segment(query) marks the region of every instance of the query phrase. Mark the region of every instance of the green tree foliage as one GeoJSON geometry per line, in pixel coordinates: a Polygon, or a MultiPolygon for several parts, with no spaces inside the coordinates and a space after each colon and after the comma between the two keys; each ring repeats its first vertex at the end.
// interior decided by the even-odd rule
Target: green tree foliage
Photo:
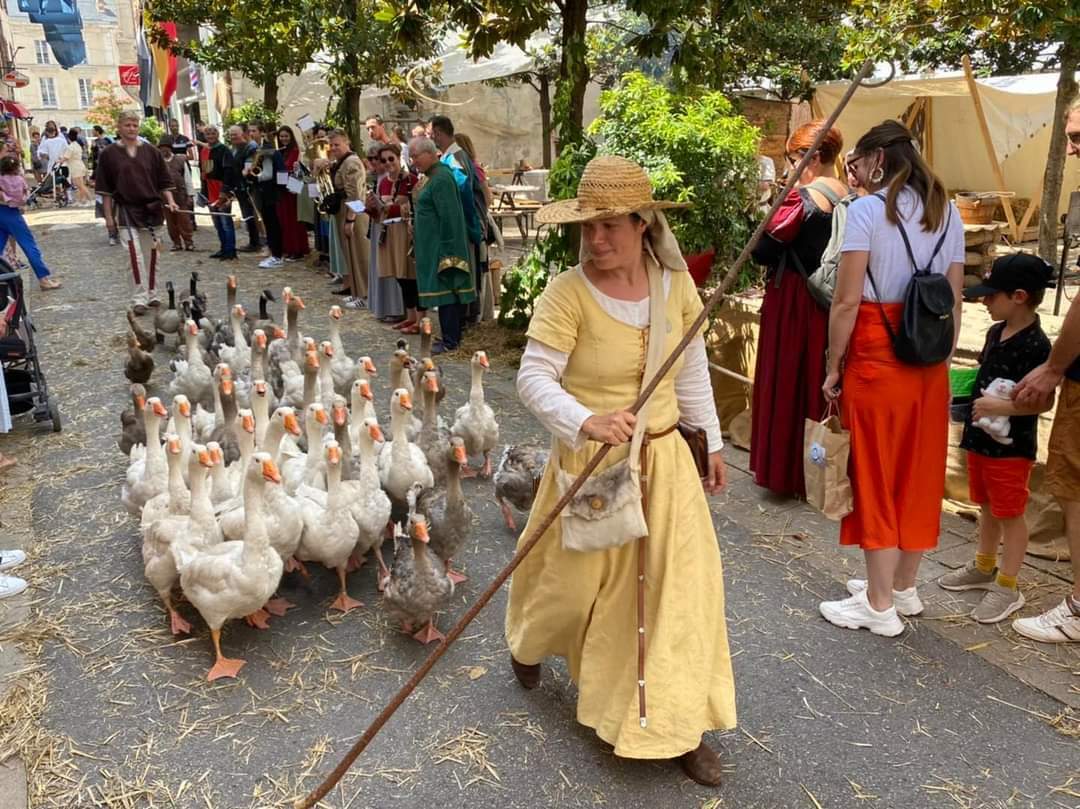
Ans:
{"type": "Polygon", "coordinates": [[[263,88],[266,108],[277,109],[277,83],[280,76],[302,72],[319,46],[319,19],[312,15],[304,2],[280,2],[276,0],[246,0],[226,3],[215,0],[147,0],[146,10],[151,20],[158,23],[166,22],[205,27],[214,33],[202,40],[171,43],[158,25],[148,30],[148,36],[160,46],[169,47],[175,52],[216,72],[240,70],[263,88]]]}
{"type": "Polygon", "coordinates": [[[146,139],[150,143],[156,146],[166,130],[163,125],[156,117],[148,116],[141,121],[139,131],[139,135],[146,139]]]}
{"type": "Polygon", "coordinates": [[[847,31],[843,21],[851,0],[761,0],[714,0],[704,3],[699,0],[629,0],[627,8],[652,20],[652,28],[631,41],[639,55],[656,57],[671,50],[671,75],[676,88],[702,88],[727,92],[744,87],[764,85],[781,99],[807,99],[812,93],[812,83],[841,77],[847,31]]]}
{"type": "Polygon", "coordinates": [[[250,100],[239,106],[230,109],[224,117],[223,122],[225,126],[255,122],[260,122],[272,127],[277,127],[280,122],[280,116],[277,110],[269,108],[257,100],[250,100]]]}
{"type": "Polygon", "coordinates": [[[714,248],[720,261],[735,257],[751,233],[753,223],[751,211],[758,180],[756,155],[761,133],[736,112],[731,104],[720,92],[680,95],[638,72],[625,75],[620,86],[601,95],[601,114],[591,126],[588,134],[597,141],[599,153],[628,157],[646,168],[658,198],[691,203],[691,208],[671,213],[672,228],[684,252],[695,253],[714,248]]]}
{"type": "Polygon", "coordinates": [[[112,82],[107,80],[97,80],[92,83],[93,96],[91,105],[86,114],[86,119],[89,123],[101,126],[111,133],[115,133],[119,113],[128,108],[134,106],[133,101],[112,82]]]}

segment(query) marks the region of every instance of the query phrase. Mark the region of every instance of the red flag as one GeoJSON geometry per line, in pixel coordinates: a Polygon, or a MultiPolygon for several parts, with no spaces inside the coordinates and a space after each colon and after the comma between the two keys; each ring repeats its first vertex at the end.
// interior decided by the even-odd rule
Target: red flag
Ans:
{"type": "MultiPolygon", "coordinates": [[[[177,88],[177,64],[176,57],[169,49],[151,45],[152,54],[156,69],[156,74],[160,83],[161,104],[163,108],[168,106],[177,88]]],[[[177,38],[177,28],[174,22],[163,22],[157,24],[166,34],[170,42],[175,42],[177,38]]]]}

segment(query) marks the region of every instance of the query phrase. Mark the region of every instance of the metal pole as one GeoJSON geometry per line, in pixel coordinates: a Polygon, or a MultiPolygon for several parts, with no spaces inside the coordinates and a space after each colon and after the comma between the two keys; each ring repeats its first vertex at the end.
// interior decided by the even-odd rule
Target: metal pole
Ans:
{"type": "MultiPolygon", "coordinates": [[[[294,803],[295,809],[312,809],[340,780],[381,729],[497,592],[529,553],[612,448],[605,444],[589,461],[583,470],[556,504],[530,533],[510,561],[485,589],[478,599],[448,632],[444,638],[367,728],[337,766],[314,791],[294,803]]],[[[726,292],[750,256],[751,251],[785,198],[820,147],[822,142],[857,89],[872,72],[874,65],[871,60],[867,60],[789,178],[784,188],[754,232],[696,319],[629,409],[631,413],[637,413],[704,325],[712,310],[724,301],[726,292]]]]}
{"type": "Polygon", "coordinates": [[[1070,244],[1069,218],[1065,216],[1063,239],[1063,244],[1058,273],[1057,284],[1053,315],[1059,316],[1064,292],[1066,267],[1068,263],[1068,259],[1070,244]]]}

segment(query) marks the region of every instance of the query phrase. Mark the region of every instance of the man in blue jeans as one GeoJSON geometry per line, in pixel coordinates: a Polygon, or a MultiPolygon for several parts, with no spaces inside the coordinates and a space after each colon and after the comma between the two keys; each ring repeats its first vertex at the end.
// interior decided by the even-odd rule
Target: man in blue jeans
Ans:
{"type": "Polygon", "coordinates": [[[215,180],[223,184],[217,199],[208,199],[214,225],[220,244],[220,250],[209,256],[222,260],[237,260],[235,225],[231,214],[232,198],[230,192],[240,181],[230,150],[220,140],[219,130],[211,126],[204,130],[209,156],[210,169],[206,173],[207,180],[215,180]]]}

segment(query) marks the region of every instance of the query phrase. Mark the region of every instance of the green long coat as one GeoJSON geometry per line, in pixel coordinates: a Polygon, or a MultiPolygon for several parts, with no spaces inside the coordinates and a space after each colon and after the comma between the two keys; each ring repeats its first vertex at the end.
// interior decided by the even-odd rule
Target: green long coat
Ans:
{"type": "Polygon", "coordinates": [[[476,297],[474,278],[468,258],[469,247],[465,219],[457,187],[450,169],[437,162],[427,173],[428,179],[419,193],[415,203],[414,236],[417,280],[420,306],[427,308],[474,301],[476,297]]]}

